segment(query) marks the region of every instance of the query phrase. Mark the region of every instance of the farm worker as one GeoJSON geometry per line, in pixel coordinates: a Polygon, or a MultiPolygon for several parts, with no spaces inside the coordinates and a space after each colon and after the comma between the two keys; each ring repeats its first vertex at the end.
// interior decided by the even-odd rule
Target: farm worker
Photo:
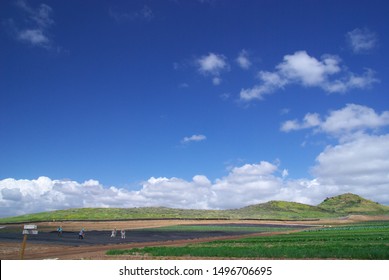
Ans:
{"type": "Polygon", "coordinates": [[[111,237],[115,237],[116,235],[116,229],[114,229],[113,231],[112,229],[111,237]]]}
{"type": "Polygon", "coordinates": [[[121,232],[121,238],[124,239],[125,239],[125,230],[122,229],[121,232]]]}
{"type": "Polygon", "coordinates": [[[62,232],[63,230],[61,226],[59,226],[57,230],[58,235],[59,237],[62,236],[62,232]]]}
{"type": "Polygon", "coordinates": [[[82,228],[79,233],[79,239],[84,239],[84,237],[85,233],[84,228],[82,228]]]}

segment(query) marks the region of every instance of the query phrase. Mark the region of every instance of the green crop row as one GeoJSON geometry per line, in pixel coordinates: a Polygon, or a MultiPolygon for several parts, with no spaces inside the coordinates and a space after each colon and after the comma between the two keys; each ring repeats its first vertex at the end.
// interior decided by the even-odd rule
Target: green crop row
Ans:
{"type": "Polygon", "coordinates": [[[143,230],[152,231],[195,231],[193,232],[202,231],[214,231],[235,232],[274,232],[292,230],[295,228],[277,227],[270,227],[258,225],[259,226],[246,226],[216,225],[174,225],[176,226],[171,226],[155,228],[149,228],[143,230]]]}
{"type": "Polygon", "coordinates": [[[270,236],[262,236],[229,240],[215,241],[206,243],[194,244],[181,247],[148,247],[140,249],[107,251],[107,254],[115,255],[126,254],[140,254],[163,257],[204,257],[227,258],[254,258],[277,259],[372,259],[376,260],[381,259],[389,259],[389,226],[388,222],[377,225],[365,225],[363,229],[360,225],[354,227],[350,225],[348,230],[341,229],[341,227],[335,227],[330,231],[307,231],[290,234],[270,236]]]}

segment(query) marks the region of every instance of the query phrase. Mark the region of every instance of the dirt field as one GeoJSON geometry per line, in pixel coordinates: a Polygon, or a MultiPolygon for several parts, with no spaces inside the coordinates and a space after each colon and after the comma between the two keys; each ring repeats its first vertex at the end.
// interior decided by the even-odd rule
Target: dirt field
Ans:
{"type": "MultiPolygon", "coordinates": [[[[254,221],[250,220],[228,221],[170,220],[119,221],[95,222],[67,222],[55,223],[51,222],[37,223],[39,234],[29,236],[23,259],[92,259],[96,260],[113,259],[145,259],[145,256],[106,256],[105,252],[110,249],[123,249],[138,248],[148,246],[183,246],[189,243],[195,243],[216,240],[240,238],[246,236],[271,235],[294,232],[310,226],[321,226],[352,223],[360,221],[377,220],[389,220],[389,217],[350,216],[342,219],[330,220],[287,222],[289,221],[254,221]],[[209,231],[193,232],[175,231],[169,232],[147,231],[131,231],[137,229],[144,229],[174,225],[223,224],[231,224],[251,226],[260,225],[275,225],[285,227],[285,231],[260,233],[209,231]],[[82,228],[86,229],[86,235],[84,240],[78,240],[78,231],[82,228]],[[62,237],[58,237],[55,231],[60,224],[64,230],[62,237]],[[118,230],[117,238],[111,238],[110,233],[114,227],[118,230]],[[120,239],[120,229],[126,229],[126,239],[120,239]],[[300,229],[290,229],[289,226],[300,226],[300,229]]],[[[0,260],[20,259],[22,237],[21,230],[24,225],[8,225],[0,230],[0,260]]]]}

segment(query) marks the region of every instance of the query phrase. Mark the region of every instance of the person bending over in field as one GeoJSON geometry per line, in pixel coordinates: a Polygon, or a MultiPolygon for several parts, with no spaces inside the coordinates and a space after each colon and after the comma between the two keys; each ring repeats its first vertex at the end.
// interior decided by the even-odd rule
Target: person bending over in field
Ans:
{"type": "Polygon", "coordinates": [[[121,232],[121,238],[123,239],[127,238],[125,236],[125,230],[122,229],[121,232]]]}

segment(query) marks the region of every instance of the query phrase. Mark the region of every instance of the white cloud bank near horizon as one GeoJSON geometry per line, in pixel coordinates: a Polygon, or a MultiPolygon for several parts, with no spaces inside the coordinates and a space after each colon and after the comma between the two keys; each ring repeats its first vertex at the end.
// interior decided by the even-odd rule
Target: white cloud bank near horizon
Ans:
{"type": "Polygon", "coordinates": [[[375,144],[381,147],[389,143],[389,136],[368,138],[346,145],[341,145],[327,148],[318,158],[312,172],[318,176],[314,179],[288,179],[285,175],[285,168],[282,172],[275,164],[264,161],[257,164],[247,164],[234,168],[225,176],[212,182],[205,175],[196,175],[189,181],[178,178],[153,177],[142,183],[140,190],[129,190],[112,186],[108,187],[101,185],[97,180],[89,180],[82,183],[70,180],[54,180],[43,176],[33,180],[19,180],[11,178],[0,180],[0,201],[1,217],[72,208],[93,207],[147,207],[160,206],[187,209],[232,209],[273,200],[284,200],[316,205],[327,197],[342,194],[348,192],[354,193],[383,204],[389,205],[389,198],[388,191],[389,179],[385,172],[389,165],[389,148],[383,151],[378,159],[371,155],[379,149],[375,147],[357,156],[349,151],[359,149],[366,144],[375,144]],[[354,165],[344,164],[350,160],[359,160],[362,158],[371,164],[358,164],[354,165]],[[338,160],[343,168],[339,167],[338,160]]]}
{"type": "MultiPolygon", "coordinates": [[[[330,111],[326,116],[321,116],[317,113],[307,113],[302,121],[290,120],[283,123],[280,130],[285,133],[298,130],[311,129],[316,133],[320,133],[335,139],[336,143],[328,146],[319,154],[309,170],[313,178],[291,178],[286,167],[281,168],[279,161],[272,163],[265,161],[232,167],[225,176],[212,181],[204,175],[196,175],[190,180],[178,178],[152,177],[141,183],[139,190],[130,190],[113,186],[104,186],[95,180],[89,180],[82,183],[70,180],[54,180],[44,176],[34,180],[23,180],[11,178],[0,180],[0,216],[11,216],[37,212],[71,208],[94,207],[144,207],[159,206],[188,209],[231,209],[274,200],[284,200],[316,205],[327,197],[350,192],[389,206],[389,135],[381,132],[385,126],[389,126],[389,110],[380,113],[369,107],[355,104],[348,104],[342,108],[330,111]]],[[[204,140],[205,136],[195,135],[186,139],[190,141],[204,140]]]]}
{"type": "Polygon", "coordinates": [[[299,202],[314,205],[319,203],[327,197],[350,192],[389,206],[389,135],[370,135],[364,134],[359,137],[333,146],[327,146],[325,150],[319,154],[312,169],[313,179],[302,178],[298,179],[290,179],[287,169],[281,169],[279,165],[264,161],[252,164],[245,164],[231,169],[227,175],[212,182],[204,175],[196,175],[190,181],[179,178],[152,177],[143,182],[139,190],[130,190],[123,188],[102,186],[97,180],[89,180],[82,183],[70,180],[54,180],[43,176],[33,180],[19,180],[11,178],[0,180],[0,208],[2,217],[53,210],[88,207],[135,207],[162,206],[174,208],[193,209],[231,209],[274,200],[281,200],[299,202]]]}

